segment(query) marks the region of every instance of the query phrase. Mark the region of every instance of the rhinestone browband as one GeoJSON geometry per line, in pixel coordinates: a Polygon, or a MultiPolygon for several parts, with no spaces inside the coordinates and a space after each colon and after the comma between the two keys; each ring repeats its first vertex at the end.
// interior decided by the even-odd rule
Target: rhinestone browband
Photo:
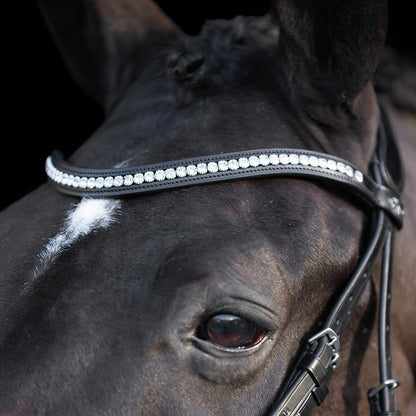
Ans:
{"type": "Polygon", "coordinates": [[[96,189],[129,186],[134,184],[139,185],[147,183],[178,179],[200,175],[214,174],[218,172],[234,171],[245,169],[256,168],[260,166],[297,165],[326,169],[330,171],[339,173],[359,182],[363,182],[363,173],[349,165],[335,160],[308,154],[284,153],[275,153],[269,154],[265,153],[259,155],[255,154],[243,156],[236,159],[228,159],[236,154],[223,154],[221,160],[212,160],[208,162],[199,162],[188,159],[183,161],[171,162],[173,166],[166,169],[156,169],[160,166],[150,166],[112,169],[112,175],[102,175],[107,171],[83,171],[79,169],[81,176],[56,168],[52,156],[48,157],[46,163],[46,172],[49,178],[58,184],[75,188],[90,189],[96,189]]]}
{"type": "Polygon", "coordinates": [[[260,149],[172,161],[159,164],[108,169],[93,169],[77,168],[65,162],[60,152],[55,152],[46,160],[46,172],[49,178],[62,192],[79,196],[112,196],[148,192],[191,185],[247,178],[289,176],[305,176],[331,180],[351,186],[373,206],[378,206],[401,218],[401,207],[397,197],[389,189],[376,184],[370,177],[351,164],[339,158],[322,153],[295,149],[260,149]]]}

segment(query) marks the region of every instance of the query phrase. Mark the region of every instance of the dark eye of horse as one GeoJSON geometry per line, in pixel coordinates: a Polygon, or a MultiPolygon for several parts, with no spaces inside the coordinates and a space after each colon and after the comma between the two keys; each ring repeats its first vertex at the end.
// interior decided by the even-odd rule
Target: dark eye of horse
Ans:
{"type": "Polygon", "coordinates": [[[266,334],[267,331],[263,328],[259,328],[255,323],[245,318],[229,314],[220,314],[211,317],[206,321],[201,329],[200,334],[201,337],[221,346],[229,348],[241,348],[253,346],[262,340],[266,334]]]}

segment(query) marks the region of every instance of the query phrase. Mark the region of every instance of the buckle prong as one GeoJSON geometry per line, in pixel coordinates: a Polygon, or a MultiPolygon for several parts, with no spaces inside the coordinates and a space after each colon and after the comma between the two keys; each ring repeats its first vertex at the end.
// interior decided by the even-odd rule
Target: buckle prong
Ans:
{"type": "Polygon", "coordinates": [[[341,358],[339,353],[340,347],[340,342],[339,338],[337,334],[333,329],[328,327],[319,332],[313,336],[308,340],[308,343],[311,344],[316,341],[326,336],[329,338],[328,346],[331,346],[333,350],[333,354],[331,363],[334,370],[339,366],[341,362],[341,358]]]}
{"type": "Polygon", "coordinates": [[[385,388],[395,389],[401,385],[400,381],[396,379],[387,379],[378,386],[373,388],[368,391],[368,397],[371,398],[373,397],[385,388]]]}

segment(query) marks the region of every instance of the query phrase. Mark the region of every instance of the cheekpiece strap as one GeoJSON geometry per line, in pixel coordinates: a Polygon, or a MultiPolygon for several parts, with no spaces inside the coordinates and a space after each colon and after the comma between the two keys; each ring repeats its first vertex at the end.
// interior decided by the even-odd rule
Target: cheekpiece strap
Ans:
{"type": "Polygon", "coordinates": [[[323,330],[314,335],[309,339],[292,371],[292,375],[286,384],[287,387],[280,392],[276,400],[275,406],[267,416],[309,416],[315,407],[320,405],[326,393],[334,370],[341,364],[341,358],[339,353],[341,339],[352,317],[357,304],[365,288],[371,277],[371,272],[386,240],[391,224],[384,212],[379,209],[375,214],[373,220],[374,225],[368,247],[354,273],[333,307],[323,326],[323,330]],[[304,387],[309,377],[314,381],[307,392],[304,387]],[[328,359],[322,359],[324,350],[329,354],[328,359]],[[295,409],[295,396],[299,401],[295,409]],[[307,358],[308,365],[304,365],[307,358]]]}

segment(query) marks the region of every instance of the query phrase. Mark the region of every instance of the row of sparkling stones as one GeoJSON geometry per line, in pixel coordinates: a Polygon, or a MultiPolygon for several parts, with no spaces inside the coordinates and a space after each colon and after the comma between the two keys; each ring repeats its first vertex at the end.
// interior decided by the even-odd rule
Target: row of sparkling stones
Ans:
{"type": "Polygon", "coordinates": [[[76,188],[83,188],[96,189],[125,186],[129,186],[135,184],[150,183],[156,181],[172,180],[176,178],[183,178],[187,176],[193,176],[226,171],[233,171],[253,167],[273,165],[295,165],[317,167],[331,171],[336,171],[356,180],[358,182],[363,182],[363,174],[359,171],[344,163],[321,157],[293,154],[265,154],[257,156],[243,157],[237,159],[225,160],[221,160],[217,162],[201,163],[195,165],[181,166],[164,170],[148,171],[143,173],[129,174],[123,176],[91,177],[83,177],[71,175],[63,172],[54,167],[50,157],[46,161],[46,171],[49,177],[56,183],[76,188]]]}

